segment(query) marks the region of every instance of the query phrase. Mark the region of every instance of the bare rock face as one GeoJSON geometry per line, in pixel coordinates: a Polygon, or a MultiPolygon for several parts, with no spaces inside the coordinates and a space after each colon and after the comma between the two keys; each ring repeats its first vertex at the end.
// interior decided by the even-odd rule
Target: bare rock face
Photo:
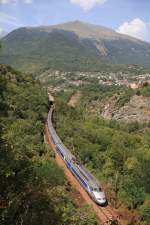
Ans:
{"type": "Polygon", "coordinates": [[[124,120],[128,122],[132,122],[136,121],[141,122],[149,122],[150,120],[150,97],[136,96],[136,95],[131,98],[129,103],[126,104],[117,111],[112,118],[118,120],[124,120]]]}
{"type": "Polygon", "coordinates": [[[73,95],[71,97],[68,103],[68,105],[72,107],[76,107],[76,106],[78,103],[80,99],[81,95],[81,93],[79,91],[77,92],[73,95]]]}
{"type": "Polygon", "coordinates": [[[99,114],[106,119],[114,119],[118,121],[122,121],[130,123],[131,122],[137,122],[135,121],[142,123],[146,122],[150,122],[150,97],[146,97],[134,95],[134,96],[131,97],[130,101],[120,108],[119,107],[117,103],[117,98],[115,97],[113,97],[104,101],[99,102],[97,101],[96,103],[96,101],[91,104],[89,108],[89,111],[98,113],[99,114]]]}

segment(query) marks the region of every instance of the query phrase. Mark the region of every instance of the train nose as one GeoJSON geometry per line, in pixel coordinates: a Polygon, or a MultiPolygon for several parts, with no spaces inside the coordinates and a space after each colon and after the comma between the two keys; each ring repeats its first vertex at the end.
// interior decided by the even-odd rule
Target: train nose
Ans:
{"type": "Polygon", "coordinates": [[[105,205],[107,201],[106,198],[98,198],[97,201],[97,203],[101,205],[105,205]]]}
{"type": "Polygon", "coordinates": [[[104,193],[105,192],[93,192],[93,193],[98,204],[103,205],[107,202],[106,197],[104,193]]]}

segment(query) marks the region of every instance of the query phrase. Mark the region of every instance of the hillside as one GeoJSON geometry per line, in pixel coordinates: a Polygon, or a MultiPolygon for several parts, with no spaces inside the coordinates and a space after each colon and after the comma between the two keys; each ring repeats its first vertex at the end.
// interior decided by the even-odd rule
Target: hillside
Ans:
{"type": "Polygon", "coordinates": [[[93,100],[87,107],[90,112],[95,112],[99,115],[100,115],[104,118],[110,120],[116,120],[121,122],[134,123],[138,122],[139,123],[148,123],[150,120],[150,97],[140,96],[137,95],[133,92],[131,95],[129,90],[119,95],[115,94],[111,97],[107,97],[103,99],[99,99],[95,101],[93,100]],[[126,102],[124,104],[123,100],[124,101],[126,102]]]}
{"type": "MultiPolygon", "coordinates": [[[[46,116],[48,109],[48,104],[47,93],[44,91],[39,82],[35,81],[33,77],[29,75],[24,75],[16,71],[10,67],[0,65],[0,121],[0,178],[1,182],[0,189],[0,225],[14,225],[18,224],[27,225],[31,224],[34,225],[68,225],[98,225],[94,216],[90,209],[86,207],[83,202],[78,208],[74,200],[77,195],[71,187],[69,193],[66,186],[63,172],[55,163],[54,157],[49,148],[44,142],[44,119],[46,116]]],[[[78,197],[78,201],[80,201],[79,196],[78,197]]]]}
{"type": "Polygon", "coordinates": [[[78,21],[68,23],[54,26],[40,27],[33,27],[21,28],[13,31],[6,36],[2,40],[3,51],[0,57],[0,62],[3,63],[12,65],[21,70],[33,72],[50,68],[56,69],[73,71],[74,70],[90,71],[105,70],[111,66],[111,63],[120,64],[144,64],[148,65],[150,60],[150,44],[125,35],[120,34],[110,29],[104,27],[88,24],[78,21]]]}
{"type": "MultiPolygon", "coordinates": [[[[150,143],[149,139],[150,133],[149,124],[142,124],[135,122],[129,124],[112,120],[107,120],[93,112],[91,113],[87,111],[86,104],[88,100],[98,98],[98,94],[101,99],[114,95],[118,92],[122,93],[119,97],[123,97],[123,89],[118,90],[113,87],[105,87],[95,91],[92,87],[88,87],[87,92],[80,91],[80,100],[78,97],[79,92],[74,94],[62,91],[56,94],[56,126],[57,132],[65,144],[81,163],[85,165],[100,181],[104,187],[111,204],[118,209],[122,216],[123,219],[129,222],[125,224],[143,224],[150,225],[150,181],[149,177],[150,171],[149,165],[150,161],[150,153],[149,155],[150,143]],[[73,95],[76,99],[75,105],[70,104],[73,95]]],[[[143,99],[139,95],[139,99],[143,99]]]]}

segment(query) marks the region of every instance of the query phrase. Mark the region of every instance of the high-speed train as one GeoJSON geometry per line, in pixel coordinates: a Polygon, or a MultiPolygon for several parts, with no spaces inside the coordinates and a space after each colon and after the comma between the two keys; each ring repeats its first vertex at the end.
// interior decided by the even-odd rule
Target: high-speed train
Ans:
{"type": "Polygon", "coordinates": [[[53,106],[52,106],[48,114],[47,122],[49,134],[55,146],[57,151],[65,163],[68,168],[76,178],[89,195],[96,203],[102,206],[107,204],[107,200],[105,194],[102,190],[98,182],[90,173],[86,168],[79,163],[75,157],[64,145],[56,133],[56,132],[53,126],[52,122],[53,106]]]}

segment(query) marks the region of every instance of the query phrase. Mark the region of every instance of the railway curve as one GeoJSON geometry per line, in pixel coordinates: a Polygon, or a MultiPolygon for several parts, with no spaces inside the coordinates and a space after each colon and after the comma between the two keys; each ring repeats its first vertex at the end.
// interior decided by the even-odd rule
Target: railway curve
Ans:
{"type": "Polygon", "coordinates": [[[69,182],[80,194],[84,201],[92,207],[99,221],[104,225],[114,225],[112,224],[119,225],[125,225],[125,223],[121,220],[119,216],[112,207],[108,204],[107,206],[103,207],[101,207],[95,203],[84,189],[79,182],[67,167],[65,163],[61,157],[60,156],[58,152],[49,132],[48,125],[48,123],[46,123],[45,130],[45,134],[47,143],[48,143],[54,152],[56,157],[55,158],[58,165],[63,168],[65,175],[66,178],[69,182]]]}

